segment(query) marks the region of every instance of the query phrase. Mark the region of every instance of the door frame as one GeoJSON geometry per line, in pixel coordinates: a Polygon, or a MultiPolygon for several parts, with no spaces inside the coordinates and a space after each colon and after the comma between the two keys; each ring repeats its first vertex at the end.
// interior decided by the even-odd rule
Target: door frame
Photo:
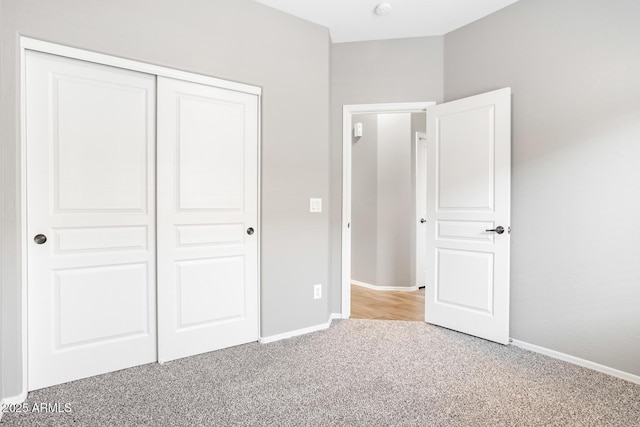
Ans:
{"type": "Polygon", "coordinates": [[[25,401],[28,393],[28,337],[27,264],[28,260],[27,243],[27,191],[26,176],[27,172],[26,145],[26,52],[30,50],[124,69],[159,76],[188,81],[249,94],[257,96],[258,111],[256,119],[258,123],[257,148],[257,200],[258,208],[257,231],[257,256],[258,338],[261,339],[261,299],[260,264],[261,216],[261,108],[262,87],[225,80],[200,74],[118,57],[21,36],[20,42],[20,203],[21,270],[20,275],[21,320],[17,326],[21,342],[21,394],[4,400],[5,403],[17,403],[25,401]]]}
{"type": "Polygon", "coordinates": [[[437,102],[425,101],[423,102],[389,103],[343,105],[342,143],[343,147],[342,199],[341,261],[341,318],[349,318],[351,311],[351,296],[350,292],[351,280],[351,205],[352,149],[352,116],[359,114],[392,113],[426,113],[426,108],[437,102]]]}
{"type": "Polygon", "coordinates": [[[426,210],[427,206],[426,191],[427,154],[426,149],[426,144],[427,136],[425,132],[417,132],[413,135],[414,139],[416,157],[415,162],[415,217],[416,221],[415,264],[416,285],[418,288],[422,287],[426,287],[427,280],[426,273],[426,239],[421,242],[419,237],[422,235],[422,231],[419,227],[424,227],[424,223],[421,222],[421,218],[426,220],[426,210]],[[420,153],[424,154],[421,157],[420,153]]]}

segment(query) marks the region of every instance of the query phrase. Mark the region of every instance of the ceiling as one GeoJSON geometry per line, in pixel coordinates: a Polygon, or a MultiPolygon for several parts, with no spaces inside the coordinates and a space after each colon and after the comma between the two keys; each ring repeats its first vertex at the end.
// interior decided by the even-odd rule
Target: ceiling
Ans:
{"type": "Polygon", "coordinates": [[[255,1],[309,21],[328,27],[333,43],[442,35],[488,15],[519,0],[255,0],[255,1]],[[379,16],[374,13],[375,6],[382,2],[387,2],[392,6],[392,10],[384,16],[379,16]]]}

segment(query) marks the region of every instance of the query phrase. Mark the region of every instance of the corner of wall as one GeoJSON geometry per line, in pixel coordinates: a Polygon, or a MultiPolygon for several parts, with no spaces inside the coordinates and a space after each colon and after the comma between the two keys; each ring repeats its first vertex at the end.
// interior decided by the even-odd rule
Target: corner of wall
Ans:
{"type": "Polygon", "coordinates": [[[329,319],[324,323],[323,323],[309,327],[303,328],[265,337],[260,337],[259,342],[261,344],[266,344],[291,338],[327,329],[331,327],[334,320],[343,318],[342,313],[334,313],[330,312],[327,317],[329,319]]]}

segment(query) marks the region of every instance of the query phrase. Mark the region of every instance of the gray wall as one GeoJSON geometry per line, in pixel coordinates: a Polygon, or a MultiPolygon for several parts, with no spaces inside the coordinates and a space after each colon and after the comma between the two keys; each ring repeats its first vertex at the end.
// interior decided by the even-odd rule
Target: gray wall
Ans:
{"type": "Polygon", "coordinates": [[[262,258],[261,326],[263,337],[325,323],[329,313],[329,298],[313,300],[313,284],[329,285],[329,214],[326,209],[329,200],[330,40],[327,29],[247,0],[191,0],[186,8],[184,2],[169,0],[2,0],[1,91],[2,122],[0,128],[2,193],[1,214],[2,232],[1,247],[3,307],[2,357],[4,397],[21,393],[20,284],[19,191],[19,65],[18,34],[67,45],[261,86],[263,90],[262,117],[262,258]],[[309,197],[321,197],[326,203],[322,214],[309,214],[309,197]]]}
{"type": "Polygon", "coordinates": [[[375,285],[377,278],[376,264],[378,251],[377,238],[378,224],[377,220],[378,190],[377,182],[378,178],[378,114],[372,114],[353,115],[353,123],[363,123],[363,137],[352,138],[352,209],[351,226],[352,240],[351,263],[351,279],[375,285]]]}
{"type": "Polygon", "coordinates": [[[445,98],[449,100],[508,86],[513,88],[513,109],[511,335],[515,338],[634,374],[640,376],[640,166],[640,3],[636,0],[522,0],[509,7],[445,36],[445,98]]]}
{"type": "Polygon", "coordinates": [[[330,249],[331,257],[331,308],[333,312],[341,312],[341,216],[342,192],[342,105],[377,103],[432,101],[441,102],[443,97],[443,37],[423,37],[417,38],[333,44],[332,48],[331,65],[332,86],[331,133],[331,209],[330,213],[331,233],[330,249]]]}
{"type": "Polygon", "coordinates": [[[410,234],[412,205],[411,188],[411,113],[397,113],[393,114],[378,114],[378,163],[377,186],[378,191],[377,210],[377,281],[372,283],[381,286],[391,286],[406,287],[411,286],[410,258],[411,250],[410,246],[411,238],[410,234]]]}

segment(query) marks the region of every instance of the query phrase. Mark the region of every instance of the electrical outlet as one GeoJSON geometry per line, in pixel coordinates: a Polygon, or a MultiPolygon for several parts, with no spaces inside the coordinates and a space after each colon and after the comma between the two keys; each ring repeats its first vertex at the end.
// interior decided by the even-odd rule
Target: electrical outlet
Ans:
{"type": "Polygon", "coordinates": [[[321,299],[322,295],[322,286],[321,284],[317,284],[315,285],[314,286],[314,299],[321,299]]]}

